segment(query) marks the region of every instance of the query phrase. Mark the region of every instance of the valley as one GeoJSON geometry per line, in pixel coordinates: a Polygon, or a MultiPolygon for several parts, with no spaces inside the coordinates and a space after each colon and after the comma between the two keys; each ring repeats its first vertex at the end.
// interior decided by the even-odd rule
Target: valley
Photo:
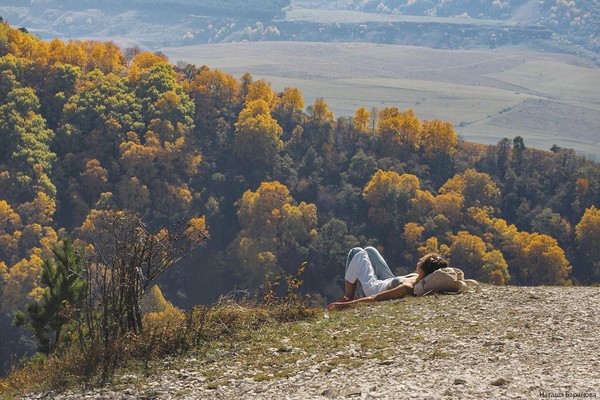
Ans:
{"type": "Polygon", "coordinates": [[[316,98],[323,97],[337,116],[352,116],[359,106],[381,109],[390,106],[414,109],[419,118],[448,120],[453,123],[458,134],[464,139],[493,145],[505,137],[523,136],[527,146],[548,149],[554,145],[572,148],[597,160],[600,156],[600,99],[597,95],[600,69],[593,63],[575,56],[520,50],[445,50],[411,46],[356,43],[265,42],[160,48],[174,62],[206,65],[239,76],[248,70],[256,79],[265,78],[279,92],[285,87],[296,87],[302,91],[307,105],[312,104],[316,98]]]}

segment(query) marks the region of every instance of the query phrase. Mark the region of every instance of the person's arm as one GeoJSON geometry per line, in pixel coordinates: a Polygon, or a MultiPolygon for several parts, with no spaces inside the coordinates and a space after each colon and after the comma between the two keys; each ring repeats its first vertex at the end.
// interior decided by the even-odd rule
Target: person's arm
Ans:
{"type": "Polygon", "coordinates": [[[364,303],[378,301],[383,301],[393,299],[401,298],[413,293],[413,287],[411,282],[406,282],[392,289],[387,290],[374,295],[347,302],[335,302],[328,305],[327,308],[329,310],[339,310],[351,307],[361,303],[364,303]]]}

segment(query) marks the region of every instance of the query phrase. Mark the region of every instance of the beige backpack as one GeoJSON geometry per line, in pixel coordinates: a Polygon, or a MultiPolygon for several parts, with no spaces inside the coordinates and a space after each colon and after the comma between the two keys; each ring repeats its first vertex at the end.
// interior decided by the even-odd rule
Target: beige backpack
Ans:
{"type": "Polygon", "coordinates": [[[478,292],[480,289],[479,284],[476,280],[470,279],[464,279],[464,272],[458,268],[448,267],[439,269],[426,276],[414,286],[414,294],[419,296],[437,293],[453,293],[457,294],[466,292],[470,286],[474,287],[478,292]]]}

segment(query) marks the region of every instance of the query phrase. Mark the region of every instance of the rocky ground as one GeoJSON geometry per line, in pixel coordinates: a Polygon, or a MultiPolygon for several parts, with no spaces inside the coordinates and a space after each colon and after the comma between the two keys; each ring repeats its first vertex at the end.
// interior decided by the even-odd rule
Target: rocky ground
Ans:
{"type": "Polygon", "coordinates": [[[366,305],[341,312],[324,313],[314,320],[265,328],[265,334],[220,348],[199,357],[165,361],[164,371],[157,376],[123,375],[112,387],[85,392],[32,394],[27,399],[343,399],[480,399],[591,398],[600,397],[600,348],[597,337],[600,330],[600,287],[492,287],[484,286],[480,292],[406,299],[366,305]]]}

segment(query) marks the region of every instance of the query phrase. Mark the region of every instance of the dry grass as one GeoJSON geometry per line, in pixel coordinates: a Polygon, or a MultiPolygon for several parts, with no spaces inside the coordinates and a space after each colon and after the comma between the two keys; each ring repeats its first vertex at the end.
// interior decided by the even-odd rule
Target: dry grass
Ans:
{"type": "MultiPolygon", "coordinates": [[[[151,374],[161,367],[159,361],[169,356],[183,355],[192,352],[203,354],[217,348],[234,343],[238,340],[259,331],[266,325],[277,325],[281,323],[309,319],[320,313],[319,309],[309,307],[303,300],[293,302],[278,302],[268,306],[254,302],[246,301],[240,304],[228,300],[211,306],[198,306],[185,313],[175,309],[159,313],[152,313],[144,317],[144,332],[140,335],[126,335],[112,342],[108,361],[116,374],[110,374],[108,382],[114,382],[113,378],[129,371],[140,372],[144,375],[151,374]]],[[[31,362],[11,372],[7,378],[0,381],[0,399],[9,399],[24,393],[50,391],[59,391],[77,387],[94,387],[107,382],[102,370],[107,360],[103,350],[99,343],[91,343],[86,351],[82,352],[78,347],[72,347],[63,354],[49,357],[42,362],[31,362]]]]}

